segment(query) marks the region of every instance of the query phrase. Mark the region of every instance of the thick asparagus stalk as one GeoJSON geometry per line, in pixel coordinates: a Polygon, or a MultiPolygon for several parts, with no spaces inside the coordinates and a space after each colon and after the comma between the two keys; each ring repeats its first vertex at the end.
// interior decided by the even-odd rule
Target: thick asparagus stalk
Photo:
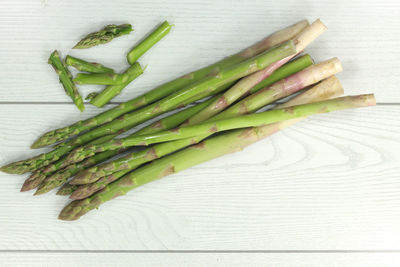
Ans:
{"type": "MultiPolygon", "coordinates": [[[[91,99],[90,103],[98,107],[102,107],[103,106],[116,96],[131,82],[143,73],[143,69],[142,68],[138,62],[136,62],[123,73],[127,78],[128,79],[124,82],[120,84],[112,85],[107,86],[103,91],[98,94],[92,99],[91,99]]],[[[111,73],[110,78],[113,78],[112,75],[111,73]]],[[[105,80],[107,79],[102,79],[105,80]]]]}
{"type": "MultiPolygon", "coordinates": [[[[273,73],[277,69],[295,56],[292,55],[274,63],[266,68],[244,78],[223,94],[220,98],[216,100],[207,107],[191,118],[189,119],[192,124],[198,123],[212,117],[220,112],[240,98],[245,95],[255,86],[273,73]]],[[[296,52],[300,52],[321,34],[326,30],[326,26],[319,20],[317,20],[307,27],[293,40],[296,45],[296,52]]]]}
{"type": "Polygon", "coordinates": [[[111,24],[104,27],[104,28],[99,31],[91,33],[86,36],[77,43],[73,48],[76,49],[83,49],[92,47],[98,45],[107,43],[119,36],[128,34],[133,30],[131,25],[129,24],[123,24],[119,25],[111,24]]]}
{"type": "Polygon", "coordinates": [[[65,91],[67,94],[73,101],[80,111],[84,111],[84,106],[83,101],[78,91],[78,90],[72,81],[72,76],[68,70],[66,65],[60,58],[59,54],[56,49],[50,56],[48,62],[50,64],[51,64],[58,75],[60,80],[60,82],[63,86],[65,91]]]}
{"type": "MultiPolygon", "coordinates": [[[[160,159],[154,161],[150,164],[146,165],[135,171],[108,185],[101,191],[85,199],[72,202],[63,209],[59,215],[59,219],[64,220],[76,220],[91,210],[98,207],[102,204],[118,196],[124,195],[131,190],[137,187],[155,180],[191,167],[195,165],[228,153],[234,152],[243,149],[244,147],[272,134],[280,129],[280,122],[275,124],[232,131],[228,133],[208,139],[197,145],[195,145],[181,151],[160,159]]],[[[351,97],[339,98],[332,100],[337,103],[338,99],[348,103],[343,106],[352,107],[368,106],[376,104],[373,95],[363,95],[351,97]]],[[[291,112],[291,107],[282,109],[291,112]]],[[[333,101],[323,101],[327,104],[333,101]]],[[[325,108],[329,109],[328,104],[325,108]]]]}
{"type": "MultiPolygon", "coordinates": [[[[86,175],[77,176],[71,181],[81,185],[73,190],[74,192],[71,196],[72,199],[83,199],[102,189],[108,184],[116,180],[145,162],[150,161],[176,151],[180,149],[179,145],[187,146],[191,144],[189,142],[185,143],[184,140],[177,140],[177,141],[158,144],[147,150],[141,151],[138,153],[132,153],[123,158],[98,166],[96,172],[90,172],[88,168],[86,175]],[[102,173],[106,176],[99,179],[95,175],[99,175],[102,173]]],[[[343,91],[339,81],[333,76],[327,79],[284,104],[279,105],[274,108],[284,108],[293,105],[297,105],[305,103],[310,103],[319,100],[327,99],[341,95],[343,91]]],[[[302,118],[277,123],[280,125],[294,123],[302,118]]]]}
{"type": "MultiPolygon", "coordinates": [[[[77,149],[67,156],[67,162],[72,163],[78,162],[96,153],[105,151],[125,148],[133,146],[147,146],[152,144],[187,138],[240,128],[256,127],[277,122],[315,114],[324,113],[354,107],[357,97],[347,97],[334,100],[324,101],[318,103],[308,104],[291,107],[289,110],[283,109],[274,110],[227,119],[206,122],[190,126],[182,127],[167,131],[160,132],[156,134],[139,136],[133,136],[120,139],[116,141],[110,141],[102,144],[85,146],[77,149]]],[[[367,95],[365,96],[357,96],[361,99],[372,97],[367,95]]]]}
{"type": "Polygon", "coordinates": [[[83,132],[94,128],[105,123],[109,122],[125,113],[130,112],[160,99],[188,85],[205,77],[210,73],[218,72],[220,69],[237,64],[262,52],[274,46],[290,39],[294,37],[308,25],[307,21],[303,20],[280,31],[276,32],[239,53],[226,58],[214,64],[182,76],[172,81],[166,83],[143,95],[121,104],[116,107],[87,120],[83,120],[69,126],[50,131],[41,136],[31,147],[36,148],[52,144],[69,138],[83,132]]]}
{"type": "Polygon", "coordinates": [[[187,100],[196,101],[197,96],[199,100],[206,94],[212,94],[217,93],[221,86],[253,73],[285,57],[294,53],[295,49],[293,41],[288,41],[281,45],[273,48],[255,57],[233,66],[228,67],[213,75],[205,77],[200,81],[178,91],[157,102],[147,106],[137,111],[124,115],[120,118],[81,135],[62,146],[48,153],[43,154],[30,159],[9,164],[1,168],[2,171],[14,173],[22,173],[35,170],[51,163],[59,159],[59,158],[80,145],[102,136],[116,133],[122,129],[135,126],[147,120],[178,107],[187,100]]]}
{"type": "Polygon", "coordinates": [[[130,64],[132,64],[138,60],[142,55],[159,41],[165,36],[169,33],[173,25],[169,24],[168,21],[164,21],[162,24],[141,42],[130,51],[127,56],[127,59],[130,64]]]}
{"type": "MultiPolygon", "coordinates": [[[[134,152],[124,157],[112,162],[97,166],[96,166],[78,174],[73,180],[76,184],[84,184],[94,182],[99,178],[110,174],[119,170],[119,168],[138,166],[155,158],[148,156],[150,155],[154,155],[158,157],[173,152],[178,149],[182,148],[191,144],[193,140],[190,139],[185,142],[175,141],[176,144],[170,146],[161,144],[153,147],[156,153],[153,153],[151,149],[138,152],[134,152]]],[[[308,54],[281,67],[266,79],[268,83],[266,84],[271,84],[296,72],[313,63],[308,54]]],[[[154,131],[140,131],[135,133],[135,135],[144,135],[153,133],[154,131]]],[[[265,99],[266,104],[276,99],[271,97],[270,96],[269,101],[265,99]]],[[[230,114],[229,117],[233,117],[237,114],[230,114]]],[[[155,125],[161,125],[158,121],[155,125]]],[[[285,90],[285,87],[281,87],[282,90],[285,90]]],[[[218,97],[217,95],[214,100],[218,97]]],[[[197,107],[200,108],[199,104],[197,107]]],[[[150,130],[152,129],[147,127],[150,130]]]]}
{"type": "Polygon", "coordinates": [[[114,73],[113,69],[104,66],[104,65],[97,63],[93,63],[85,61],[69,55],[67,55],[65,61],[66,64],[75,68],[78,70],[93,73],[114,73]]]}

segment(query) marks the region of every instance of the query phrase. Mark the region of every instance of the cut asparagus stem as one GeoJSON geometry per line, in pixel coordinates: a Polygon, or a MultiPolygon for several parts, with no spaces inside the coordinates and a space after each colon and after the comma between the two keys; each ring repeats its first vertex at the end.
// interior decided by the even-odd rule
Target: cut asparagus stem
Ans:
{"type": "MultiPolygon", "coordinates": [[[[87,176],[81,174],[80,181],[78,176],[74,177],[74,181],[81,185],[73,190],[74,192],[71,196],[72,199],[83,199],[102,189],[108,184],[116,180],[134,169],[144,163],[161,157],[181,149],[180,145],[185,146],[191,145],[189,142],[185,143],[183,139],[177,141],[164,143],[155,145],[150,149],[142,151],[138,153],[132,153],[124,157],[112,162],[103,164],[98,167],[96,172],[90,172],[88,168],[87,176]],[[105,173],[104,177],[99,178],[95,176],[101,173],[105,173]]],[[[293,105],[299,105],[305,103],[311,103],[317,101],[339,96],[343,94],[343,90],[340,83],[336,77],[332,76],[322,82],[285,103],[277,106],[274,108],[284,108],[293,105]]],[[[299,118],[278,123],[280,126],[292,124],[304,118],[299,118]]]]}
{"type": "Polygon", "coordinates": [[[104,27],[104,28],[99,31],[91,33],[86,36],[77,43],[73,48],[76,49],[83,49],[92,47],[98,45],[107,43],[111,41],[115,38],[120,36],[128,34],[133,30],[131,25],[129,24],[123,24],[119,25],[111,24],[104,27]]]}
{"type": "Polygon", "coordinates": [[[105,73],[107,74],[99,73],[92,74],[84,73],[78,73],[73,80],[76,84],[89,84],[110,85],[118,85],[127,82],[129,78],[129,74],[125,73],[105,73]]]}
{"type": "Polygon", "coordinates": [[[107,86],[103,91],[98,94],[92,99],[91,99],[90,103],[98,107],[102,107],[103,106],[120,93],[126,86],[143,73],[143,69],[142,68],[138,62],[134,64],[125,71],[123,75],[127,76],[127,81],[121,84],[107,86]]]}
{"type": "Polygon", "coordinates": [[[78,90],[72,81],[72,76],[68,70],[66,65],[61,59],[56,49],[50,56],[48,62],[48,63],[52,65],[57,74],[58,74],[60,82],[63,86],[66,93],[73,101],[78,108],[81,112],[84,110],[84,104],[82,99],[78,91],[78,90]]]}
{"type": "MultiPolygon", "coordinates": [[[[207,107],[188,120],[193,124],[203,121],[217,114],[233,103],[244,95],[248,94],[251,89],[269,76],[277,69],[294,57],[294,54],[270,65],[266,68],[244,78],[223,94],[220,98],[216,100],[207,107]]],[[[300,52],[326,30],[326,28],[319,19],[299,33],[294,40],[296,47],[296,52],[300,52]]]]}
{"type": "Polygon", "coordinates": [[[97,63],[93,63],[85,61],[69,55],[67,55],[65,61],[66,64],[75,68],[78,70],[91,73],[114,73],[113,69],[104,66],[104,65],[97,63]]]}
{"type": "MultiPolygon", "coordinates": [[[[134,188],[188,168],[214,158],[243,149],[244,147],[276,132],[285,126],[280,123],[275,124],[232,131],[228,133],[208,139],[197,145],[195,145],[181,151],[160,159],[154,161],[150,164],[146,165],[114,182],[108,185],[101,191],[85,199],[73,201],[64,208],[59,215],[59,219],[64,220],[76,220],[91,210],[114,198],[125,194],[134,188]]],[[[359,96],[355,98],[355,106],[374,105],[374,100],[372,96],[359,96]]],[[[290,110],[290,108],[285,109],[290,110]]]]}
{"type": "Polygon", "coordinates": [[[280,31],[276,32],[239,53],[226,58],[216,63],[209,66],[187,74],[164,84],[143,95],[121,104],[92,118],[80,121],[69,126],[50,131],[38,138],[32,146],[32,148],[37,148],[52,144],[57,142],[62,141],[103,124],[109,122],[122,115],[154,102],[182,88],[207,76],[208,74],[218,72],[220,69],[237,64],[262,52],[276,45],[291,39],[295,36],[307,26],[309,25],[307,21],[303,20],[280,31]]]}
{"type": "MultiPolygon", "coordinates": [[[[135,152],[113,162],[91,168],[79,174],[73,179],[76,184],[84,184],[93,182],[102,177],[110,174],[126,166],[137,166],[153,159],[150,155],[158,156],[174,152],[177,149],[182,148],[191,144],[193,140],[189,138],[186,142],[176,141],[174,145],[165,145],[161,144],[140,152],[135,152]],[[152,152],[156,150],[156,154],[152,152]]],[[[296,69],[292,66],[295,62],[300,61],[304,62],[305,66],[312,63],[310,56],[306,55],[294,61],[283,66],[266,79],[271,83],[272,83],[288,76],[301,67],[296,63],[296,69]]],[[[154,131],[147,132],[145,128],[144,131],[135,132],[135,135],[144,135],[153,133],[154,131]]],[[[265,98],[265,105],[277,99],[273,97],[265,98]]],[[[279,88],[284,91],[287,89],[285,85],[279,88]]],[[[235,117],[236,114],[229,113],[231,115],[224,117],[235,117]]],[[[156,123],[156,125],[164,125],[160,123],[156,123]]],[[[150,131],[152,129],[147,127],[150,131]]],[[[191,122],[187,123],[191,125],[191,122]]],[[[202,137],[200,140],[206,137],[202,137]]]]}
{"type": "Polygon", "coordinates": [[[116,133],[122,129],[133,127],[141,123],[180,106],[187,100],[196,101],[196,97],[202,98],[206,94],[215,94],[222,86],[262,69],[276,61],[288,56],[295,52],[293,41],[288,41],[281,45],[273,48],[255,57],[233,66],[228,67],[213,75],[204,78],[198,82],[180,90],[161,100],[132,113],[126,114],[118,119],[85,133],[66,143],[65,145],[45,154],[39,155],[33,158],[13,163],[3,166],[0,170],[13,173],[23,173],[36,170],[55,161],[73,149],[79,146],[102,136],[116,133]]]}
{"type": "Polygon", "coordinates": [[[127,59],[130,64],[132,64],[138,60],[143,54],[158,42],[165,36],[169,33],[173,25],[168,23],[168,21],[164,21],[162,24],[141,42],[130,51],[127,56],[127,59]]]}

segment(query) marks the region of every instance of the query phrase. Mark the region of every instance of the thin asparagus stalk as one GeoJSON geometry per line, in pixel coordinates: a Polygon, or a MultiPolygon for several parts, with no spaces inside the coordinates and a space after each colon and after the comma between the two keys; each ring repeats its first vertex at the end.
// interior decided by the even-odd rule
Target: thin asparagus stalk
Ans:
{"type": "MultiPolygon", "coordinates": [[[[164,142],[194,137],[201,135],[242,128],[255,127],[259,126],[310,115],[329,112],[353,107],[355,101],[354,97],[348,97],[335,100],[330,100],[325,102],[301,105],[292,107],[288,110],[284,109],[273,110],[249,115],[244,115],[239,117],[227,119],[205,122],[198,124],[179,128],[150,135],[134,136],[123,138],[116,141],[111,141],[97,145],[91,145],[76,149],[75,151],[68,155],[67,160],[70,164],[81,161],[86,158],[100,152],[125,148],[133,146],[147,146],[151,144],[164,142]]],[[[371,96],[358,96],[361,98],[367,98],[371,96]]]]}
{"type": "Polygon", "coordinates": [[[69,97],[70,97],[81,112],[84,110],[84,104],[82,99],[78,91],[78,90],[72,81],[72,76],[68,70],[66,65],[60,58],[59,54],[56,49],[50,56],[48,62],[50,64],[51,64],[58,75],[60,80],[60,82],[63,86],[65,91],[69,97]]]}
{"type": "MultiPolygon", "coordinates": [[[[155,158],[148,156],[150,155],[159,156],[174,152],[177,149],[179,149],[189,145],[192,143],[192,139],[188,139],[186,143],[177,141],[175,145],[170,146],[162,144],[154,147],[155,154],[149,149],[139,152],[134,152],[124,157],[112,162],[93,167],[76,175],[73,181],[78,184],[84,184],[93,182],[102,177],[110,174],[126,166],[132,167],[133,166],[138,166],[155,158]]],[[[267,84],[272,84],[277,81],[289,76],[299,70],[303,69],[312,63],[311,59],[307,54],[291,62],[284,65],[267,78],[267,84]]],[[[135,133],[135,135],[144,135],[154,133],[154,130],[150,131],[143,130],[135,133]]],[[[266,104],[276,99],[270,97],[268,102],[266,98],[266,104]]],[[[211,101],[215,100],[219,96],[215,96],[211,101]]],[[[236,115],[231,113],[229,117],[233,117],[236,115]]],[[[161,125],[158,121],[155,125],[161,125]]],[[[147,129],[151,130],[152,128],[147,127],[147,129]]],[[[280,88],[284,90],[285,86],[280,88]]],[[[197,108],[201,108],[198,104],[197,108]]]]}
{"type": "MultiPolygon", "coordinates": [[[[103,91],[98,94],[92,99],[91,99],[90,103],[98,107],[102,107],[103,106],[116,96],[131,82],[143,73],[144,70],[142,68],[138,62],[136,62],[123,73],[123,75],[127,76],[127,80],[124,82],[120,84],[107,86],[103,91]]],[[[114,78],[111,75],[110,76],[110,78],[114,78]]],[[[106,81],[106,79],[103,80],[106,81]]]]}
{"type": "Polygon", "coordinates": [[[58,190],[59,191],[55,194],[63,196],[71,195],[78,187],[79,186],[68,184],[70,183],[66,183],[58,190]]]}
{"type": "Polygon", "coordinates": [[[158,42],[165,36],[169,33],[173,25],[168,23],[168,21],[164,21],[162,24],[141,42],[130,51],[127,56],[127,59],[130,64],[132,64],[138,60],[143,54],[158,42]]]}
{"type": "Polygon", "coordinates": [[[92,47],[98,45],[107,43],[119,36],[129,34],[132,30],[133,32],[132,26],[129,24],[123,24],[119,25],[111,24],[104,27],[104,28],[99,31],[91,33],[86,36],[77,43],[73,48],[76,49],[83,49],[92,47]]]}
{"type": "MultiPolygon", "coordinates": [[[[114,198],[125,194],[134,188],[188,168],[214,158],[243,149],[244,147],[272,134],[281,128],[280,122],[275,124],[232,131],[228,133],[208,139],[197,145],[195,145],[181,151],[160,159],[154,161],[150,164],[146,165],[135,171],[106,186],[103,190],[85,199],[73,201],[64,208],[59,215],[59,219],[64,220],[76,220],[91,210],[114,198]]],[[[373,95],[363,95],[359,96],[339,98],[333,100],[335,103],[338,99],[348,103],[344,105],[348,108],[374,105],[375,101],[373,95]]],[[[322,101],[328,104],[325,108],[330,108],[328,103],[333,103],[332,100],[322,101]]],[[[285,108],[287,112],[291,112],[292,108],[285,108]]]]}
{"type": "Polygon", "coordinates": [[[52,144],[57,142],[62,141],[103,124],[109,122],[122,115],[154,102],[182,88],[207,76],[208,74],[217,72],[223,68],[237,64],[258,54],[276,45],[291,39],[295,36],[307,26],[309,25],[307,21],[303,20],[280,31],[276,32],[239,53],[235,54],[209,66],[184,75],[172,81],[166,83],[143,95],[121,104],[92,118],[80,121],[74,124],[45,133],[34,142],[31,148],[37,148],[52,144]]]}
{"type": "Polygon", "coordinates": [[[113,69],[104,66],[104,65],[97,63],[93,63],[85,61],[69,55],[67,55],[65,61],[66,64],[75,68],[78,70],[87,72],[92,73],[114,73],[113,69]]]}
{"type": "MultiPolygon", "coordinates": [[[[270,65],[266,68],[244,78],[223,94],[220,98],[216,100],[207,107],[189,119],[192,124],[195,124],[203,121],[219,113],[244,95],[248,94],[251,89],[273,73],[277,69],[294,57],[294,54],[270,65]]],[[[318,19],[299,33],[294,40],[296,47],[296,52],[300,52],[326,30],[326,26],[319,20],[318,19]]]]}
{"type": "MultiPolygon", "coordinates": [[[[30,177],[26,179],[22,187],[21,188],[21,192],[23,192],[34,189],[35,188],[44,180],[49,176],[55,172],[65,167],[64,164],[63,160],[60,160],[56,162],[48,165],[32,173],[30,177]]],[[[107,135],[109,136],[104,136],[95,140],[89,143],[94,144],[99,143],[99,144],[110,140],[117,136],[115,135],[107,135]]]]}
{"type": "Polygon", "coordinates": [[[178,91],[157,102],[147,106],[139,110],[122,116],[118,119],[85,133],[66,143],[65,145],[45,154],[39,155],[33,158],[13,163],[3,166],[0,170],[11,173],[22,173],[35,170],[47,165],[57,160],[63,155],[82,144],[86,144],[90,141],[102,136],[116,133],[122,129],[135,126],[143,122],[180,106],[184,102],[188,100],[196,101],[197,96],[199,100],[206,94],[215,94],[224,85],[255,72],[277,61],[294,53],[295,49],[293,41],[288,41],[281,45],[273,48],[255,57],[233,66],[228,67],[213,75],[205,77],[200,81],[178,91]]]}
{"type": "MultiPolygon", "coordinates": [[[[138,153],[131,153],[125,157],[112,162],[100,165],[102,167],[96,172],[87,172],[88,175],[79,177],[77,176],[71,181],[81,185],[73,190],[74,192],[71,196],[72,199],[83,199],[102,189],[108,184],[116,180],[134,169],[144,163],[161,157],[176,151],[180,149],[179,145],[187,146],[191,144],[185,143],[183,139],[177,141],[164,143],[155,145],[150,149],[145,150],[138,153]],[[104,172],[106,176],[99,179],[95,175],[104,172]],[[146,158],[142,156],[146,154],[146,158]]],[[[285,103],[277,106],[274,108],[284,108],[293,105],[298,105],[306,103],[311,103],[320,100],[328,99],[343,94],[342,86],[336,77],[332,76],[322,82],[285,103]]],[[[277,123],[280,125],[290,125],[304,118],[299,118],[277,123]]]]}

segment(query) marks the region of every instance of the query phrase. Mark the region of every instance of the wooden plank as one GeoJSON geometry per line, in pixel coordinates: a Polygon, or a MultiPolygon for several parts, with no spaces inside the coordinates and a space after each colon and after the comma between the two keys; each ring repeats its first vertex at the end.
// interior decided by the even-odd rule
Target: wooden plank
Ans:
{"type": "Polygon", "coordinates": [[[237,254],[229,253],[185,253],[181,254],[171,253],[146,253],[140,254],[118,253],[28,253],[20,253],[10,254],[0,254],[0,260],[3,267],[28,266],[58,266],[62,267],[77,266],[117,266],[121,267],[128,266],[146,267],[173,266],[187,267],[220,266],[234,267],[251,266],[316,267],[322,266],[329,267],[351,267],[360,266],[365,267],[388,266],[393,266],[393,262],[400,262],[400,254],[386,253],[376,253],[372,254],[364,253],[351,254],[345,253],[305,253],[285,254],[241,253],[237,254]]]}
{"type": "MultiPolygon", "coordinates": [[[[2,102],[56,101],[61,102],[70,101],[58,83],[56,75],[46,61],[52,50],[58,49],[65,55],[69,53],[90,60],[99,61],[120,71],[127,67],[125,56],[129,49],[161,21],[167,19],[177,25],[172,33],[142,58],[141,62],[148,66],[145,74],[138,79],[115,100],[120,101],[127,100],[179,75],[211,63],[243,48],[262,38],[273,31],[304,18],[311,20],[319,17],[329,26],[329,31],[307,49],[317,61],[337,56],[343,61],[345,72],[339,76],[350,95],[375,90],[379,102],[400,102],[398,86],[400,80],[398,63],[400,59],[400,53],[397,48],[400,38],[397,33],[400,3],[396,0],[386,0],[378,3],[372,0],[341,1],[321,1],[310,3],[291,1],[282,1],[278,4],[271,0],[255,0],[250,4],[240,1],[207,0],[201,1],[142,1],[138,5],[129,0],[106,1],[88,0],[83,7],[80,0],[63,1],[45,0],[40,1],[22,0],[0,1],[0,54],[2,70],[0,74],[0,98],[2,102]],[[97,29],[107,23],[122,23],[131,22],[136,30],[131,35],[118,38],[110,44],[82,51],[71,51],[71,47],[85,34],[97,29]]],[[[84,95],[101,87],[83,85],[80,89],[84,95]]]]}
{"type": "MultiPolygon", "coordinates": [[[[1,232],[0,249],[111,249],[209,249],[240,250],[263,249],[271,250],[358,249],[399,249],[400,198],[399,194],[400,124],[398,117],[400,106],[384,105],[375,107],[316,116],[247,148],[243,151],[214,160],[142,187],[127,195],[105,205],[76,222],[63,222],[56,220],[58,212],[67,202],[65,198],[50,194],[33,198],[29,193],[17,193],[25,176],[0,175],[0,226],[1,232]]],[[[37,135],[48,129],[75,121],[72,115],[73,105],[9,105],[0,105],[0,119],[2,126],[0,130],[0,164],[34,154],[28,147],[37,135]]],[[[82,116],[90,116],[94,111],[90,109],[82,116]]]]}

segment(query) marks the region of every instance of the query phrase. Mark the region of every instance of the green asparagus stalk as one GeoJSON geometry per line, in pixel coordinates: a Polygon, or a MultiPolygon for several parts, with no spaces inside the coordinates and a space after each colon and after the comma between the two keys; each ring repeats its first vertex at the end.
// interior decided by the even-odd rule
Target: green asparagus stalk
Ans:
{"type": "Polygon", "coordinates": [[[111,41],[115,38],[120,36],[123,35],[129,34],[133,30],[131,25],[129,24],[123,24],[119,25],[111,24],[106,26],[102,29],[96,32],[91,33],[86,36],[77,43],[73,48],[76,49],[83,49],[107,43],[111,41]]]}
{"type": "Polygon", "coordinates": [[[113,85],[118,85],[126,83],[130,80],[134,79],[143,73],[143,70],[141,66],[137,61],[133,65],[128,68],[125,72],[121,74],[115,73],[97,73],[93,74],[85,73],[78,73],[76,77],[72,80],[78,84],[90,84],[113,85]]]}
{"type": "Polygon", "coordinates": [[[280,31],[276,32],[239,53],[226,58],[214,64],[182,76],[172,81],[166,83],[143,95],[121,104],[92,118],[80,121],[74,124],[48,132],[41,136],[32,146],[32,148],[37,148],[52,144],[57,142],[62,141],[108,122],[124,114],[135,110],[139,108],[152,103],[182,88],[207,76],[208,74],[217,72],[223,68],[237,64],[258,54],[276,45],[291,39],[304,29],[309,24],[305,19],[280,31]]]}
{"type": "MultiPolygon", "coordinates": [[[[88,175],[77,176],[71,181],[81,185],[73,190],[73,194],[71,195],[71,199],[83,199],[102,189],[108,184],[116,180],[134,169],[144,163],[161,157],[176,151],[183,147],[190,145],[190,142],[184,142],[185,139],[155,145],[150,149],[144,150],[137,153],[132,153],[118,160],[100,165],[97,172],[87,172],[88,175]],[[98,178],[96,175],[101,173],[105,173],[105,177],[98,178]]],[[[306,103],[311,103],[320,100],[328,99],[343,94],[343,90],[340,83],[336,77],[332,76],[322,82],[285,103],[277,106],[274,108],[284,108],[293,105],[298,105],[306,103]]],[[[304,118],[302,118],[276,123],[282,126],[284,124],[288,125],[292,124],[304,118]]],[[[201,137],[198,141],[201,141],[201,137]]]]}
{"type": "Polygon", "coordinates": [[[92,73],[114,73],[113,69],[104,66],[104,65],[97,63],[93,63],[85,61],[69,55],[67,55],[65,61],[66,64],[75,68],[78,70],[87,72],[92,73]]]}
{"type": "Polygon", "coordinates": [[[162,24],[147,37],[130,51],[127,56],[127,59],[130,64],[132,64],[138,60],[143,54],[158,42],[165,36],[169,33],[173,25],[168,23],[168,21],[164,21],[162,24]]]}
{"type": "Polygon", "coordinates": [[[67,183],[66,183],[58,190],[59,191],[55,194],[63,196],[71,195],[78,187],[78,186],[67,183]]]}
{"type": "MultiPolygon", "coordinates": [[[[157,153],[153,153],[147,150],[139,152],[134,152],[124,157],[112,162],[90,168],[76,175],[73,181],[78,184],[85,184],[93,182],[102,177],[110,174],[118,170],[127,166],[131,167],[133,166],[137,166],[153,159],[154,158],[147,155],[154,155],[159,156],[174,152],[177,149],[182,148],[191,144],[192,140],[187,140],[187,143],[183,142],[175,141],[176,145],[168,146],[162,144],[154,147],[154,148],[157,153]]],[[[312,64],[312,60],[309,55],[305,55],[291,62],[286,64],[277,70],[270,76],[266,78],[264,84],[269,85],[299,71],[312,64]]],[[[154,127],[158,130],[161,128],[158,128],[166,123],[160,121],[151,126],[147,127],[141,131],[135,133],[136,136],[150,134],[154,133],[154,127]]],[[[197,111],[203,109],[205,106],[198,105],[192,108],[196,108],[196,111],[193,115],[197,113],[197,111]]],[[[202,103],[204,105],[208,105],[210,101],[214,101],[220,96],[215,96],[214,98],[202,103]]],[[[274,100],[274,98],[270,98],[270,102],[274,100]]],[[[235,114],[231,114],[231,118],[235,116],[235,114]]],[[[181,123],[174,125],[176,127],[181,123]]],[[[189,118],[192,117],[189,113],[189,118]]],[[[169,127],[169,129],[174,128],[174,127],[169,127]]],[[[169,119],[170,117],[164,118],[169,119]]],[[[175,114],[179,115],[180,113],[175,114]]]]}
{"type": "MultiPolygon", "coordinates": [[[[244,78],[227,91],[218,99],[194,116],[190,118],[190,123],[195,124],[201,122],[219,113],[244,95],[248,94],[250,90],[273,73],[277,69],[294,57],[294,54],[270,65],[266,68],[244,78]]],[[[294,40],[296,47],[296,52],[300,52],[326,30],[325,25],[319,20],[317,20],[298,34],[294,40]]]]}
{"type": "Polygon", "coordinates": [[[83,101],[78,91],[78,90],[72,81],[72,76],[68,70],[66,65],[60,58],[59,54],[56,49],[50,56],[48,62],[50,64],[51,64],[58,75],[60,80],[60,82],[63,86],[66,93],[70,97],[81,112],[84,110],[84,106],[83,101]]]}
{"type": "MultiPolygon", "coordinates": [[[[123,73],[127,79],[126,81],[120,84],[112,85],[107,86],[103,91],[98,94],[92,99],[91,99],[90,103],[98,107],[102,107],[103,106],[116,96],[131,82],[143,73],[144,70],[141,68],[140,64],[136,62],[123,73]]],[[[114,78],[116,77],[114,75],[110,75],[110,80],[114,78]]],[[[100,84],[101,79],[100,78],[100,77],[95,77],[93,78],[98,78],[100,84]]],[[[102,80],[107,83],[107,81],[106,77],[102,80]]],[[[118,82],[118,78],[116,78],[116,82],[118,82]]]]}
{"type": "MultiPolygon", "coordinates": [[[[280,122],[275,124],[249,128],[242,130],[237,130],[208,139],[197,145],[195,145],[181,151],[160,159],[154,161],[150,164],[146,165],[135,171],[106,186],[103,190],[89,197],[82,200],[73,201],[62,210],[59,216],[60,220],[76,220],[91,210],[114,198],[125,194],[134,188],[188,168],[214,158],[243,149],[244,147],[272,134],[280,129],[280,122]]],[[[375,101],[373,95],[363,95],[359,96],[337,98],[333,100],[321,101],[327,105],[321,108],[329,110],[333,104],[335,109],[337,108],[336,104],[346,108],[351,108],[374,105],[375,101]]],[[[285,110],[290,113],[293,109],[291,107],[279,110],[285,110]]],[[[313,104],[305,104],[312,108],[313,104]]]]}
{"type": "Polygon", "coordinates": [[[353,106],[354,99],[350,97],[342,99],[332,100],[325,102],[293,106],[290,110],[282,109],[274,110],[222,120],[211,121],[189,126],[177,128],[167,131],[165,131],[150,135],[128,137],[112,141],[97,145],[91,145],[79,148],[69,154],[66,161],[70,164],[81,161],[86,158],[100,152],[125,148],[133,146],[147,146],[151,144],[164,142],[181,139],[195,137],[201,135],[242,128],[255,127],[272,123],[320,113],[325,113],[337,110],[345,109],[353,106]]]}

